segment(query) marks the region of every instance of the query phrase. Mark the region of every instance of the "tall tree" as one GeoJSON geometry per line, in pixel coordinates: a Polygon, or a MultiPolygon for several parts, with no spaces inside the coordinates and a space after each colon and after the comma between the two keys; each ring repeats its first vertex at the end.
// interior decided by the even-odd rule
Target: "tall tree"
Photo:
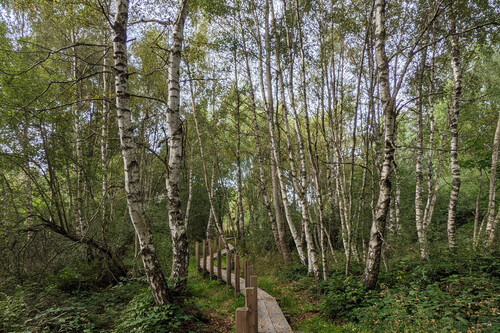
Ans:
{"type": "Polygon", "coordinates": [[[491,167],[490,172],[489,196],[488,203],[488,209],[486,215],[487,219],[486,230],[486,238],[487,236],[486,244],[489,248],[493,243],[495,238],[496,226],[500,217],[500,212],[495,218],[495,204],[496,174],[498,163],[498,153],[500,142],[500,110],[499,113],[495,132],[492,147],[491,167]]]}
{"type": "Polygon", "coordinates": [[[454,250],[457,246],[455,232],[455,225],[458,197],[461,183],[460,172],[458,161],[458,124],[460,108],[460,102],[462,91],[462,78],[461,49],[457,32],[456,22],[457,8],[451,5],[449,15],[449,21],[450,27],[449,32],[450,36],[449,38],[452,50],[452,68],[454,81],[450,109],[449,107],[450,119],[450,167],[452,175],[452,181],[448,209],[447,227],[448,243],[450,249],[454,250]]]}
{"type": "Polygon", "coordinates": [[[379,188],[379,195],[374,217],[371,228],[367,256],[362,281],[364,286],[369,289],[374,289],[377,280],[380,267],[380,258],[384,232],[388,213],[390,205],[392,184],[391,183],[391,177],[393,169],[395,149],[394,143],[395,139],[395,128],[396,112],[394,95],[391,95],[389,80],[389,66],[385,48],[386,37],[385,18],[386,3],[385,0],[376,0],[375,5],[375,38],[376,58],[381,99],[383,108],[384,120],[384,146],[382,167],[380,175],[379,188]]]}
{"type": "Polygon", "coordinates": [[[187,0],[179,0],[179,7],[174,22],[172,33],[172,45],[170,49],[168,60],[168,103],[166,117],[168,133],[169,154],[168,161],[168,172],[166,182],[167,197],[170,229],[172,241],[173,257],[171,276],[174,280],[177,286],[182,289],[185,285],[188,272],[189,256],[187,238],[187,229],[182,218],[181,207],[180,192],[179,187],[182,167],[183,147],[183,125],[180,115],[180,86],[179,82],[182,45],[184,34],[184,26],[188,11],[188,5],[187,0]]]}
{"type": "Polygon", "coordinates": [[[121,148],[124,166],[125,188],[127,195],[127,202],[130,218],[135,230],[136,235],[139,241],[140,251],[147,278],[156,304],[166,305],[170,302],[171,296],[157,257],[152,234],[144,212],[142,191],[141,189],[139,163],[136,152],[136,145],[134,139],[134,128],[131,120],[130,99],[128,80],[129,74],[127,48],[127,29],[129,6],[129,0],[115,0],[116,12],[113,28],[114,34],[113,44],[114,54],[116,105],[121,148]]]}

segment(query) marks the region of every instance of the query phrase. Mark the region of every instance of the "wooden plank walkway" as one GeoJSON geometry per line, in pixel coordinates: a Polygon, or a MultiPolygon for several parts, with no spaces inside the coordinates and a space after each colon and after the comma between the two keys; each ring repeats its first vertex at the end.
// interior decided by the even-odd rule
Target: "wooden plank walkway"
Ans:
{"type": "MultiPolygon", "coordinates": [[[[270,295],[258,287],[257,301],[258,305],[258,332],[261,333],[294,333],[293,332],[289,324],[281,310],[275,298],[270,295]]],[[[245,279],[240,277],[240,285],[241,287],[240,292],[243,296],[245,292],[244,285],[245,287],[245,279]]],[[[227,283],[227,273],[226,269],[222,269],[221,279],[227,283]]],[[[231,273],[231,285],[235,287],[236,282],[234,273],[231,273]]],[[[207,265],[207,271],[209,271],[209,256],[205,258],[207,265]]],[[[225,248],[221,253],[222,255],[226,254],[225,248]]],[[[203,257],[200,264],[203,268],[203,257]]]]}

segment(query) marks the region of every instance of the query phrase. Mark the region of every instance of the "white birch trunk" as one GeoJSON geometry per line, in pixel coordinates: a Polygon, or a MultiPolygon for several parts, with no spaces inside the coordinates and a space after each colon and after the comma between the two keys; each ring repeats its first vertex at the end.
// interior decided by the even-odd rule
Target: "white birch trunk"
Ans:
{"type": "Polygon", "coordinates": [[[490,173],[489,197],[488,206],[488,210],[486,214],[487,218],[486,231],[486,246],[489,247],[492,245],[495,239],[496,226],[498,219],[498,215],[495,219],[495,198],[496,176],[496,172],[498,164],[498,153],[500,141],[500,110],[499,112],[492,148],[492,159],[490,173]]]}
{"type": "Polygon", "coordinates": [[[116,0],[116,12],[115,21],[113,26],[114,34],[113,46],[114,50],[115,82],[117,116],[123,162],[124,162],[125,189],[127,196],[127,203],[130,217],[136,233],[139,243],[141,256],[150,288],[156,303],[163,305],[168,304],[170,296],[168,288],[158,260],[157,259],[151,231],[147,222],[143,207],[143,198],[140,185],[139,168],[136,152],[136,146],[133,136],[134,129],[131,121],[130,98],[128,84],[128,62],[126,42],[127,38],[128,4],[128,0],[116,0]]]}
{"type": "MultiPolygon", "coordinates": [[[[303,265],[307,264],[307,260],[304,253],[300,237],[293,223],[289,209],[289,202],[283,177],[279,153],[280,153],[275,133],[273,120],[274,116],[274,109],[270,107],[271,103],[269,103],[267,112],[266,113],[268,122],[268,126],[271,139],[271,147],[281,191],[281,197],[283,204],[286,219],[293,239],[295,243],[300,260],[303,265]]],[[[268,64],[266,70],[266,78],[268,90],[268,97],[271,98],[272,94],[272,82],[270,68],[270,59],[269,55],[271,51],[270,48],[266,48],[266,64],[268,64]]],[[[270,8],[271,20],[271,26],[275,40],[278,40],[275,19],[273,3],[267,0],[267,4],[270,8]]],[[[279,86],[283,87],[282,73],[279,54],[275,54],[277,61],[277,65],[278,79],[281,81],[279,86]]],[[[285,104],[285,100],[283,97],[285,91],[281,90],[283,102],[285,104]]]]}
{"type": "Polygon", "coordinates": [[[452,175],[452,180],[450,196],[448,208],[447,229],[448,243],[450,249],[454,250],[457,246],[456,242],[455,229],[456,212],[457,208],[458,198],[461,182],[459,165],[458,164],[458,122],[460,107],[460,101],[462,89],[462,70],[460,58],[460,47],[458,37],[456,33],[456,23],[453,16],[450,20],[451,25],[450,34],[450,43],[452,47],[452,67],[454,80],[454,84],[450,109],[450,167],[452,175]]]}
{"type": "Polygon", "coordinates": [[[172,242],[172,253],[173,257],[171,277],[181,290],[185,287],[188,272],[189,256],[187,237],[187,230],[184,224],[181,211],[181,204],[179,188],[182,167],[183,149],[183,125],[180,116],[180,92],[179,75],[184,28],[185,21],[188,13],[188,7],[187,0],[180,0],[172,31],[172,44],[169,55],[168,62],[168,101],[166,117],[167,127],[169,138],[168,176],[166,180],[166,185],[168,208],[169,224],[172,242]]]}
{"type": "Polygon", "coordinates": [[[426,228],[424,222],[423,195],[423,114],[423,98],[422,93],[423,77],[426,59],[426,49],[424,49],[416,78],[417,92],[417,106],[416,110],[417,128],[416,157],[416,162],[415,171],[416,175],[415,196],[415,220],[418,239],[420,250],[420,257],[422,261],[427,261],[429,258],[427,246],[426,228]]]}
{"type": "MultiPolygon", "coordinates": [[[[84,238],[87,228],[84,221],[82,209],[83,205],[83,195],[82,191],[83,187],[83,165],[82,152],[80,116],[81,112],[80,107],[80,102],[82,98],[82,88],[79,79],[77,56],[75,46],[72,49],[73,54],[72,71],[72,75],[76,85],[75,96],[76,102],[72,105],[73,121],[74,148],[75,156],[75,178],[76,176],[75,192],[74,213],[76,229],[76,235],[80,238],[84,238]]],[[[71,35],[72,43],[76,44],[75,32],[72,30],[71,35]]]]}
{"type": "Polygon", "coordinates": [[[384,144],[383,159],[379,184],[379,195],[374,218],[371,228],[365,267],[362,281],[364,286],[369,289],[373,289],[375,287],[380,267],[381,253],[384,232],[391,199],[391,177],[393,169],[395,149],[394,143],[395,139],[395,122],[396,114],[394,97],[391,95],[389,83],[389,68],[385,48],[386,33],[385,24],[385,0],[376,0],[376,58],[379,76],[380,93],[383,107],[384,119],[384,144]]]}

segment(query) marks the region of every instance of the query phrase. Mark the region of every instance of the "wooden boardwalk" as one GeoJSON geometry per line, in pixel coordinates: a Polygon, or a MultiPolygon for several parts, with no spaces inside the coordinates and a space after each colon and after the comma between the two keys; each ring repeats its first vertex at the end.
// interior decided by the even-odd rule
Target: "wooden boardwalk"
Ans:
{"type": "MultiPolygon", "coordinates": [[[[258,287],[257,299],[258,307],[258,332],[261,333],[294,333],[279,306],[275,298],[270,295],[258,287]]],[[[239,277],[241,286],[240,293],[244,295],[245,291],[245,279],[239,277]]],[[[227,273],[226,269],[222,269],[221,279],[227,283],[227,273]]],[[[235,274],[231,272],[231,279],[230,283],[234,288],[236,284],[235,274]]],[[[206,262],[207,271],[209,271],[209,265],[210,261],[209,256],[205,258],[206,262]]],[[[226,254],[226,250],[224,249],[221,254],[226,254]]],[[[214,273],[216,274],[216,269],[214,269],[214,273]]],[[[203,261],[202,257],[200,265],[203,261]]]]}

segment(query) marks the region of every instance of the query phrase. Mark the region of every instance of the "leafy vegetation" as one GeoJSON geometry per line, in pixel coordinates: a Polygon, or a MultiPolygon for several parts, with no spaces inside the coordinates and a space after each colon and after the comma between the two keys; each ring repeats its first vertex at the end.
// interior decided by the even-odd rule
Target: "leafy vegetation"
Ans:
{"type": "Polygon", "coordinates": [[[346,277],[337,272],[323,287],[324,293],[321,300],[322,311],[327,317],[337,321],[348,321],[356,323],[356,327],[367,330],[424,331],[477,331],[494,332],[500,323],[498,317],[500,298],[500,277],[498,269],[499,258],[489,255],[459,255],[451,262],[435,260],[422,265],[417,258],[402,257],[394,260],[390,271],[381,273],[379,288],[367,292],[360,283],[358,277],[346,277]]]}
{"type": "MultiPolygon", "coordinates": [[[[151,295],[143,278],[123,280],[113,286],[85,291],[76,289],[68,290],[66,283],[61,290],[61,286],[36,284],[17,288],[13,294],[2,293],[0,303],[0,318],[2,323],[1,332],[128,332],[132,331],[145,332],[166,332],[177,331],[183,328],[186,323],[192,319],[192,314],[182,313],[177,305],[155,306],[151,295]]],[[[68,274],[66,269],[64,274],[68,274]]]]}

